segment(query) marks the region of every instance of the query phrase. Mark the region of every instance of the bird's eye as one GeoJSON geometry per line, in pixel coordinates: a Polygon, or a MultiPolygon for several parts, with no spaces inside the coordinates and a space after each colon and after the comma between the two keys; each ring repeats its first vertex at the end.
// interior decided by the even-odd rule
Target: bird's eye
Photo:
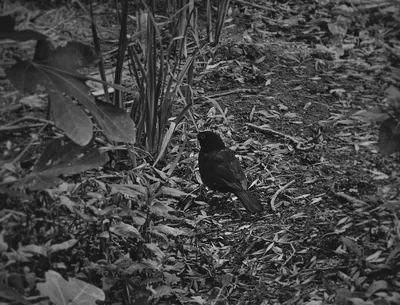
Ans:
{"type": "Polygon", "coordinates": [[[203,134],[201,134],[200,137],[201,139],[205,139],[205,135],[203,134]]]}

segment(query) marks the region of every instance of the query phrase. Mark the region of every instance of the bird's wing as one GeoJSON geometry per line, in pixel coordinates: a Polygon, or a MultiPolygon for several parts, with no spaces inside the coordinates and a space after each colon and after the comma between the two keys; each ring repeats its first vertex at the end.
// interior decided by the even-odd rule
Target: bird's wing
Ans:
{"type": "Polygon", "coordinates": [[[232,151],[228,149],[223,149],[216,152],[215,151],[205,155],[205,168],[207,168],[209,172],[205,175],[212,175],[213,179],[216,184],[224,184],[228,187],[230,192],[237,190],[247,189],[247,184],[246,177],[241,167],[239,162],[232,151]]]}

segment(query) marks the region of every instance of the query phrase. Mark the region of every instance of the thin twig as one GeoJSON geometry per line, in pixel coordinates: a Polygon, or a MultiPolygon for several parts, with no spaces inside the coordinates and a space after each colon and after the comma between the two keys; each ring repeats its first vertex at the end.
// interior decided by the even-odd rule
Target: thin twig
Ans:
{"type": "Polygon", "coordinates": [[[292,242],[289,243],[292,248],[293,251],[292,252],[290,255],[290,257],[285,261],[281,267],[284,267],[293,257],[296,253],[296,249],[294,247],[292,242]]]}
{"type": "Polygon", "coordinates": [[[288,140],[293,143],[296,149],[298,150],[307,151],[305,150],[310,150],[315,147],[315,144],[310,143],[305,141],[300,141],[293,137],[274,130],[269,128],[262,127],[249,123],[244,124],[252,128],[265,134],[271,134],[288,140]]]}
{"type": "Polygon", "coordinates": [[[361,200],[357,199],[342,192],[336,192],[335,195],[346,200],[351,203],[355,206],[359,207],[362,206],[368,205],[367,203],[361,200]]]}
{"type": "Polygon", "coordinates": [[[21,122],[27,120],[37,121],[46,124],[53,124],[53,122],[48,120],[34,117],[29,116],[25,116],[23,117],[18,119],[4,125],[3,126],[3,127],[7,126],[11,126],[21,122]]]}
{"type": "Polygon", "coordinates": [[[40,127],[44,125],[53,125],[54,123],[50,121],[44,119],[27,116],[24,117],[16,120],[5,125],[0,127],[0,132],[20,130],[23,129],[33,128],[40,127]],[[37,124],[23,125],[14,125],[21,122],[26,120],[31,120],[40,122],[42,122],[37,124]]]}
{"type": "Polygon", "coordinates": [[[45,124],[38,123],[37,124],[23,125],[16,126],[12,126],[0,127],[0,132],[6,132],[19,130],[24,129],[34,128],[43,126],[45,124]]]}
{"type": "Polygon", "coordinates": [[[26,152],[30,147],[37,139],[38,137],[48,125],[49,124],[45,124],[39,131],[38,130],[37,137],[32,137],[31,141],[29,143],[21,153],[14,159],[12,163],[14,163],[14,164],[19,161],[26,152]]]}
{"type": "MultiPolygon", "coordinates": [[[[28,150],[37,139],[38,137],[48,125],[49,124],[45,124],[38,132],[36,137],[32,137],[31,141],[29,143],[13,161],[9,162],[6,163],[9,163],[14,164],[18,162],[28,150]]],[[[5,170],[6,172],[6,167],[3,166],[1,170],[0,171],[0,177],[5,170]]]]}
{"type": "Polygon", "coordinates": [[[178,163],[183,153],[185,148],[188,141],[188,137],[186,137],[185,140],[181,146],[177,155],[175,159],[167,173],[167,176],[173,175],[172,174],[178,163]]]}
{"type": "Polygon", "coordinates": [[[264,10],[270,11],[272,12],[276,12],[276,10],[271,7],[272,6],[260,5],[256,4],[241,0],[236,0],[236,2],[242,3],[242,4],[258,8],[264,10]]]}
{"type": "Polygon", "coordinates": [[[254,124],[248,123],[244,124],[265,134],[267,134],[267,133],[287,139],[292,142],[296,144],[304,144],[293,137],[282,133],[269,128],[261,127],[254,124]]]}
{"type": "Polygon", "coordinates": [[[270,204],[271,208],[274,212],[276,211],[275,202],[276,199],[278,195],[284,191],[286,189],[292,184],[296,181],[294,180],[291,181],[281,188],[272,196],[270,204]]]}
{"type": "Polygon", "coordinates": [[[0,109],[0,114],[2,114],[6,112],[12,112],[18,110],[22,108],[22,104],[12,104],[14,105],[9,105],[0,109]]]}
{"type": "Polygon", "coordinates": [[[256,93],[256,90],[252,89],[248,89],[240,88],[238,89],[237,89],[221,93],[213,95],[207,96],[207,98],[214,98],[229,95],[239,93],[256,93]]]}
{"type": "Polygon", "coordinates": [[[196,100],[201,99],[210,99],[224,96],[233,94],[242,93],[251,93],[256,94],[256,90],[252,89],[248,89],[241,88],[237,89],[229,91],[216,94],[207,96],[200,96],[196,98],[196,100]]]}

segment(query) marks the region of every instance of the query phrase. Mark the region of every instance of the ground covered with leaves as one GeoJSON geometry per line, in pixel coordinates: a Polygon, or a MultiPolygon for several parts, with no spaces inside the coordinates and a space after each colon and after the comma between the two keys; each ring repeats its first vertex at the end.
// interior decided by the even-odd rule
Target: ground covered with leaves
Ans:
{"type": "MultiPolygon", "coordinates": [[[[364,110],[381,105],[400,80],[399,3],[361,2],[325,3],[321,1],[239,1],[231,1],[220,44],[207,48],[196,63],[194,88],[195,100],[186,121],[177,128],[161,166],[153,167],[148,155],[138,150],[140,164],[134,168],[123,150],[106,144],[102,148],[109,152],[110,161],[101,168],[63,179],[58,187],[15,197],[2,195],[0,251],[2,255],[0,270],[3,280],[21,294],[33,298],[62,286],[73,295],[86,283],[102,288],[108,304],[346,304],[400,304],[400,286],[399,159],[397,154],[383,156],[378,149],[379,125],[362,115],[364,110]],[[210,192],[202,186],[197,161],[199,148],[195,134],[208,129],[216,131],[236,154],[244,168],[252,191],[264,204],[264,212],[259,215],[248,215],[235,197],[210,192]]],[[[46,118],[46,99],[40,94],[22,99],[1,72],[2,95],[1,128],[3,158],[2,167],[17,159],[20,168],[29,171],[46,139],[58,135],[55,127],[37,138],[37,132],[44,123],[29,125],[26,117],[46,118]],[[20,118],[27,121],[17,129],[5,129],[7,123],[20,118]],[[19,161],[18,155],[33,138],[35,142],[19,161]]],[[[56,40],[78,39],[87,43],[91,42],[89,18],[82,8],[74,6],[38,9],[31,6],[14,6],[10,4],[2,9],[15,10],[28,21],[28,26],[49,33],[56,40]]],[[[112,67],[118,27],[109,3],[98,3],[95,8],[105,49],[105,63],[112,67]]],[[[11,63],[12,52],[30,52],[31,46],[14,49],[3,43],[2,68],[11,63]]],[[[22,171],[4,167],[2,171],[3,186],[22,171]]],[[[0,292],[0,298],[11,299],[0,292]]]]}

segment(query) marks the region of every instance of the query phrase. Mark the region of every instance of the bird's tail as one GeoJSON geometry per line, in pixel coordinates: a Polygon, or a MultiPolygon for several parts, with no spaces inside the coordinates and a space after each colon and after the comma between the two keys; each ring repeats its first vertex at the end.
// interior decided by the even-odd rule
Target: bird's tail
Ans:
{"type": "Polygon", "coordinates": [[[262,205],[256,197],[248,191],[247,190],[243,190],[241,191],[235,193],[235,194],[239,199],[248,212],[253,213],[261,212],[263,210],[263,206],[262,205]]]}

